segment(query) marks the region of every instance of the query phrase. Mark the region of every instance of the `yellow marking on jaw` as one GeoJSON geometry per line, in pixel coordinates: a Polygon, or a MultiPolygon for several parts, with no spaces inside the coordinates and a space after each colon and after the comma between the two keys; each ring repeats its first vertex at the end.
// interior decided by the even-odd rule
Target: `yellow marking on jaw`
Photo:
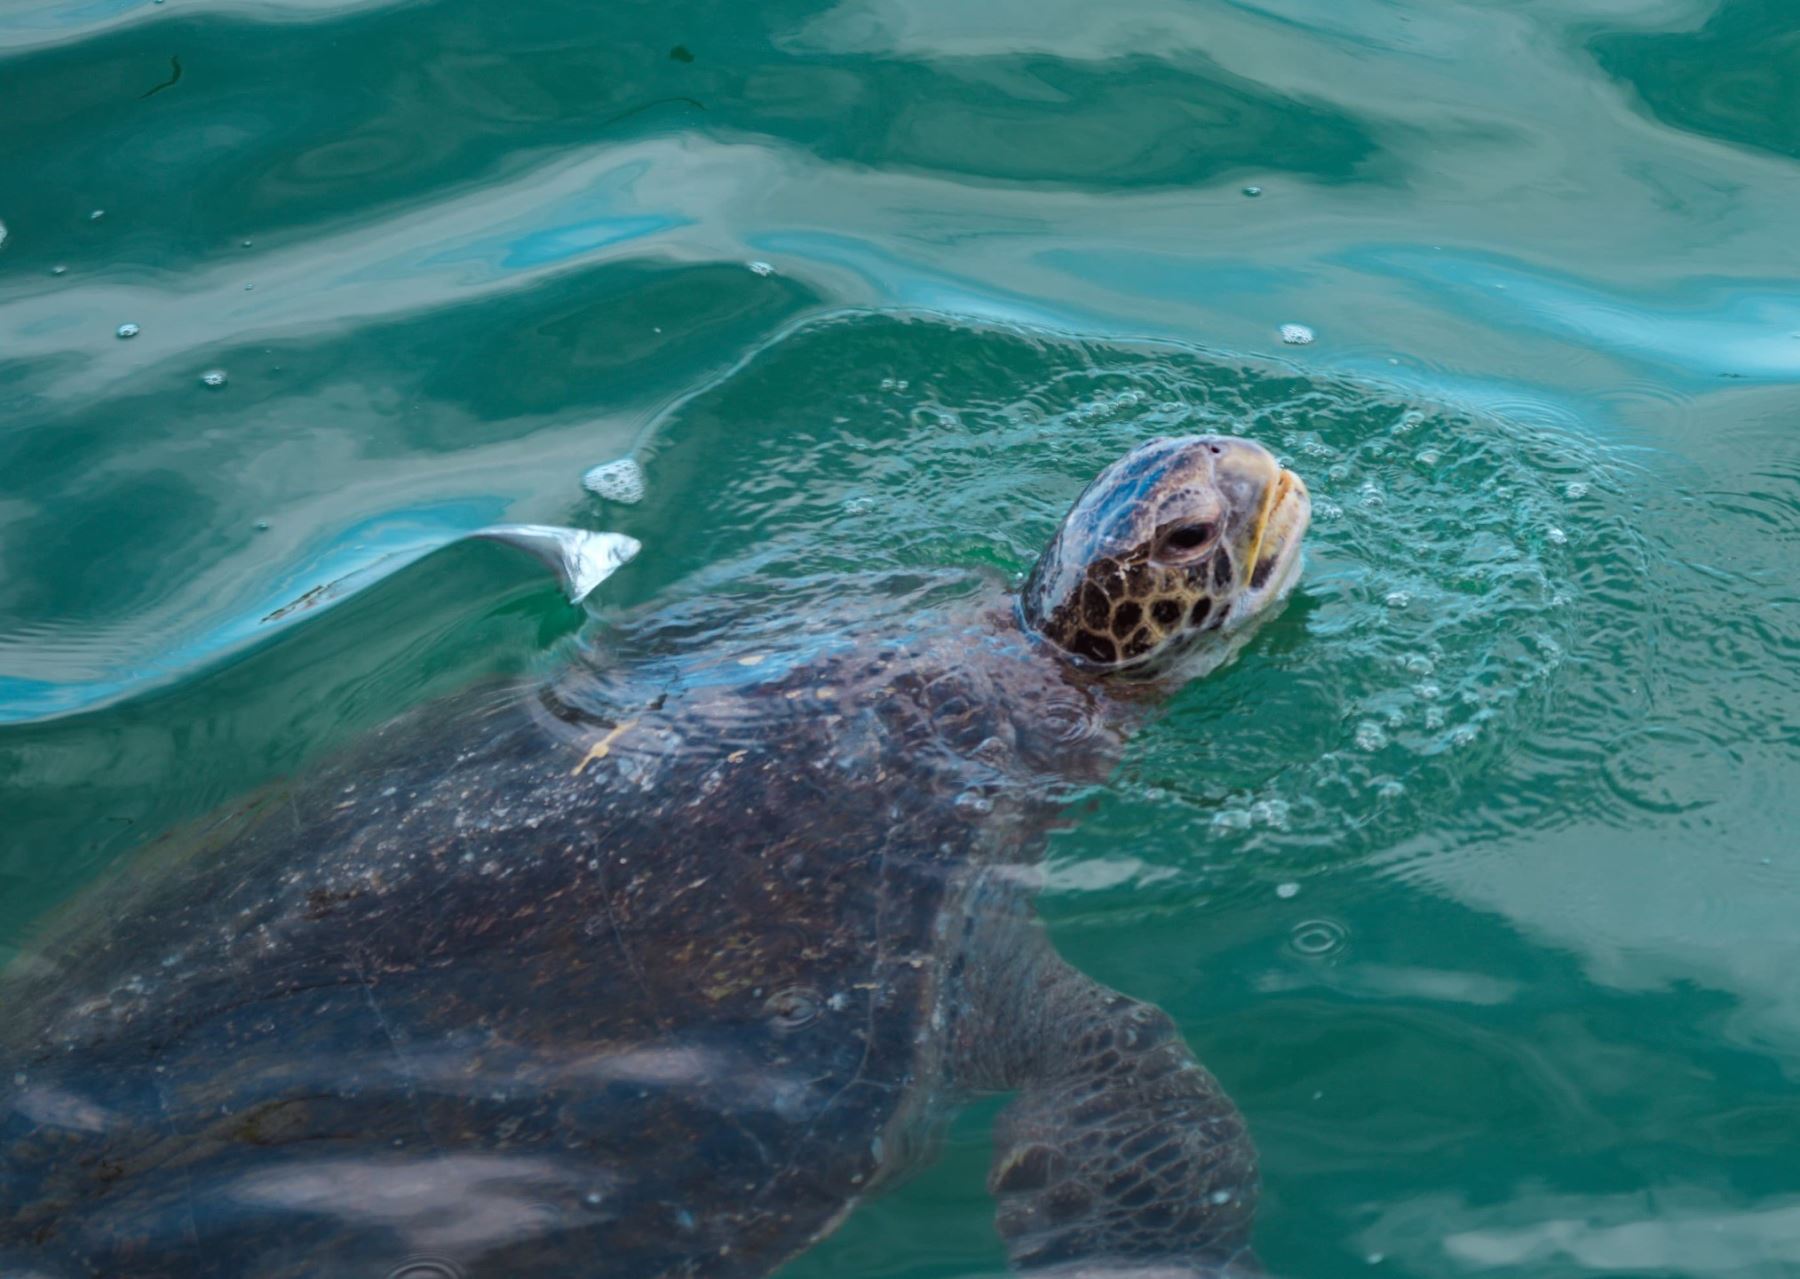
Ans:
{"type": "Polygon", "coordinates": [[[590,763],[607,757],[613,744],[639,722],[635,719],[621,722],[589,748],[588,752],[572,771],[571,776],[580,776],[590,763]]]}
{"type": "Polygon", "coordinates": [[[1266,486],[1263,503],[1256,522],[1254,539],[1245,572],[1253,574],[1261,559],[1261,551],[1271,516],[1292,489],[1294,481],[1293,473],[1282,468],[1275,485],[1266,486]]]}

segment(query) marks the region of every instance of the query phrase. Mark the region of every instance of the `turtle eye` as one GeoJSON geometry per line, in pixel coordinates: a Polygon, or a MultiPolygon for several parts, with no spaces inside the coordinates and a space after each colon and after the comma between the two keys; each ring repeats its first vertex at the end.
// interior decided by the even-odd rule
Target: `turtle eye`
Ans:
{"type": "Polygon", "coordinates": [[[1175,526],[1164,534],[1160,550],[1162,557],[1175,559],[1188,558],[1209,547],[1215,539],[1217,531],[1216,523],[1202,521],[1175,526]]]}

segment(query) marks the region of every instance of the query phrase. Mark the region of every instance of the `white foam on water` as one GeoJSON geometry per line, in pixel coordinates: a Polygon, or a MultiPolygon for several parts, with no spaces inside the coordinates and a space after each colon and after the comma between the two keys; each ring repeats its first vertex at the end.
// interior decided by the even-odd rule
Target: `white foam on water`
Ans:
{"type": "Polygon", "coordinates": [[[582,483],[585,488],[606,500],[627,504],[637,504],[646,495],[646,483],[642,469],[634,459],[627,457],[596,465],[583,475],[582,483]]]}

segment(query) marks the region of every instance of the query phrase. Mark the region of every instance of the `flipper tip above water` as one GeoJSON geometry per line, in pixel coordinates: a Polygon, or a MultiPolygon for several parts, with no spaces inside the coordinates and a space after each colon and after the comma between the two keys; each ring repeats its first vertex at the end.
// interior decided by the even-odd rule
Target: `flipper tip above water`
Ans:
{"type": "Polygon", "coordinates": [[[620,567],[635,557],[643,546],[638,540],[624,534],[583,530],[559,526],[526,524],[503,524],[489,526],[476,531],[471,536],[512,546],[531,554],[556,572],[571,602],[579,604],[620,567]]]}
{"type": "Polygon", "coordinates": [[[469,535],[521,549],[553,568],[574,605],[593,594],[595,589],[644,548],[644,543],[621,532],[591,532],[586,529],[569,529],[553,523],[494,523],[469,535]]]}

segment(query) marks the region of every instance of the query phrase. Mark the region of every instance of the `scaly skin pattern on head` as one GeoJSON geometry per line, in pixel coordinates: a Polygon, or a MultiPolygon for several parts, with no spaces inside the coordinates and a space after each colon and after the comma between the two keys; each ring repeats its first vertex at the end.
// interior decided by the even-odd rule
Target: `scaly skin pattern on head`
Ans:
{"type": "Polygon", "coordinates": [[[1184,656],[1206,645],[1208,634],[1234,631],[1278,601],[1292,583],[1311,506],[1305,485],[1258,444],[1234,437],[1204,436],[1155,440],[1139,446],[1104,471],[1079,498],[1027,581],[1019,604],[1023,624],[1057,647],[1078,667],[1098,673],[1143,677],[1162,674],[1184,656]]]}
{"type": "Polygon", "coordinates": [[[0,1273],[243,1279],[382,1279],[426,1258],[464,1279],[759,1279],[833,1228],[860,1198],[909,1169],[953,1104],[986,1090],[1017,1093],[994,1132],[998,1224],[1019,1269],[1077,1275],[1217,1276],[1247,1267],[1257,1168],[1244,1120],[1162,1011],[1101,986],[1060,958],[1033,914],[1034,865],[1074,794],[1103,780],[1150,700],[1131,679],[1243,635],[1293,581],[1305,490],[1253,444],[1201,438],[1145,444],[1099,478],[1076,503],[1017,608],[998,590],[972,596],[962,574],[854,578],[799,626],[742,635],[706,596],[611,620],[570,664],[542,683],[485,685],[412,710],[291,783],[279,783],[149,848],[50,922],[0,987],[0,1273]],[[1107,664],[1080,652],[1088,585],[1107,596],[1106,635],[1149,648],[1107,664]]]}

